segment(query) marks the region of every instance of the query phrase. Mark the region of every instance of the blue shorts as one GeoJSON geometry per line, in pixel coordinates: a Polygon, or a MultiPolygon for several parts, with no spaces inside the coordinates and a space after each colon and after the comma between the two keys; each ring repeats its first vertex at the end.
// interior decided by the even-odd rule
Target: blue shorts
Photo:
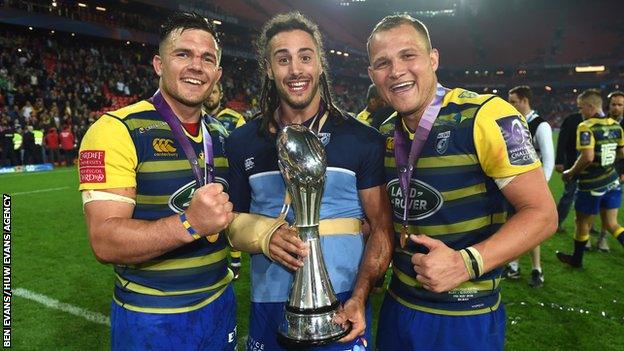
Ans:
{"type": "Polygon", "coordinates": [[[173,314],[162,314],[135,312],[125,309],[113,301],[111,312],[111,350],[209,350],[230,351],[236,350],[237,343],[236,326],[236,302],[232,287],[229,285],[220,297],[206,306],[190,312],[173,314]]]}
{"type": "MultiPolygon", "coordinates": [[[[246,346],[246,351],[284,351],[289,350],[278,343],[277,339],[278,327],[284,315],[284,303],[256,303],[252,302],[251,307],[249,330],[249,334],[246,346]]],[[[304,349],[308,351],[365,351],[369,342],[372,342],[371,335],[372,315],[370,305],[366,305],[366,315],[367,327],[363,338],[357,337],[351,342],[347,343],[340,343],[336,342],[321,346],[306,348],[304,349]]],[[[352,292],[337,294],[338,298],[342,304],[349,298],[352,292]]],[[[300,346],[291,350],[303,350],[300,346]]]]}
{"type": "Polygon", "coordinates": [[[621,186],[601,193],[590,191],[578,191],[576,195],[575,206],[575,210],[582,213],[590,215],[594,215],[598,214],[600,209],[616,209],[620,207],[622,198],[622,193],[621,186]]]}
{"type": "Polygon", "coordinates": [[[392,297],[386,293],[380,312],[376,345],[378,351],[410,350],[429,351],[460,350],[467,351],[471,350],[486,351],[503,350],[505,337],[505,327],[506,319],[505,312],[502,302],[497,310],[489,313],[469,316],[452,316],[432,314],[412,309],[401,304],[392,297]]]}

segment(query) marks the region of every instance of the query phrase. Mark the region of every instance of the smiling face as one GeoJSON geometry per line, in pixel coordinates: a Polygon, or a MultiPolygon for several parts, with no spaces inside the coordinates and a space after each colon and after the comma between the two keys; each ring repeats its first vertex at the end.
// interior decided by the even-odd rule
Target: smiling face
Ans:
{"type": "Polygon", "coordinates": [[[159,53],[153,60],[153,65],[156,72],[160,77],[159,87],[162,93],[168,96],[176,103],[189,107],[198,108],[208,97],[215,83],[221,76],[221,68],[218,61],[217,50],[217,44],[213,36],[206,31],[197,29],[177,29],[170,33],[159,53]]]}
{"type": "Polygon", "coordinates": [[[310,105],[313,99],[319,98],[319,82],[322,71],[318,49],[313,37],[308,33],[302,30],[293,30],[291,31],[281,32],[272,37],[269,43],[268,57],[266,62],[267,74],[275,83],[281,102],[286,104],[293,109],[303,109],[310,105]]]}
{"type": "Polygon", "coordinates": [[[371,38],[369,45],[369,56],[370,64],[368,71],[370,77],[376,86],[380,95],[397,111],[406,118],[419,118],[435,94],[437,79],[435,73],[438,66],[438,52],[434,49],[430,49],[425,37],[417,32],[415,28],[407,24],[403,24],[392,28],[376,32],[371,38]]]}

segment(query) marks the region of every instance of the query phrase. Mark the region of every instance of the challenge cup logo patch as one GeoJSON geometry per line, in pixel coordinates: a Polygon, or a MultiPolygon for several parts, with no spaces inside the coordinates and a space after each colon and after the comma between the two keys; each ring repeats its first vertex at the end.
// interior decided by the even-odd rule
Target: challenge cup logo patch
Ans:
{"type": "Polygon", "coordinates": [[[519,116],[509,116],[496,120],[505,143],[508,158],[511,165],[520,166],[533,164],[537,159],[537,155],[532,144],[530,132],[519,116]]]}

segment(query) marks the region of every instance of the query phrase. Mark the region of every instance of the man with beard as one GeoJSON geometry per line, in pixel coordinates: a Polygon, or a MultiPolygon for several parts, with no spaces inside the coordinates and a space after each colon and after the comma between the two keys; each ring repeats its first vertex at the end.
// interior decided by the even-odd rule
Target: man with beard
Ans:
{"type": "Polygon", "coordinates": [[[163,25],[158,54],[153,57],[153,67],[159,78],[159,89],[152,98],[105,114],[93,124],[84,137],[79,156],[80,185],[91,246],[99,262],[113,264],[116,278],[111,313],[111,349],[116,350],[194,350],[205,349],[236,350],[235,298],[231,285],[232,273],[228,270],[226,239],[220,233],[233,218],[232,206],[218,181],[224,179],[226,161],[222,153],[221,138],[225,130],[217,121],[202,114],[201,108],[221,74],[220,60],[221,50],[211,23],[197,13],[176,13],[163,25]]]}
{"type": "MultiPolygon", "coordinates": [[[[227,131],[228,136],[233,130],[245,124],[245,120],[243,116],[235,110],[222,106],[221,102],[224,96],[221,82],[217,82],[205,103],[204,106],[209,114],[217,119],[224,126],[227,131]]],[[[238,280],[241,266],[241,252],[232,248],[230,251],[230,268],[234,275],[233,279],[238,280]]]]}
{"type": "Polygon", "coordinates": [[[235,129],[245,124],[245,120],[242,115],[233,109],[222,106],[222,102],[224,95],[222,85],[219,81],[215,86],[204,106],[209,114],[221,122],[230,134],[235,129]]]}
{"type": "MultiPolygon", "coordinates": [[[[622,128],[624,128],[624,92],[616,90],[608,94],[607,98],[608,104],[608,111],[607,116],[619,123],[622,128]]],[[[609,252],[610,250],[608,242],[606,238],[607,231],[605,229],[603,225],[598,238],[597,245],[598,250],[602,252],[609,252]]],[[[615,162],[614,166],[620,177],[620,183],[624,182],[624,160],[620,159],[615,162]]],[[[603,223],[607,216],[607,210],[601,207],[600,214],[603,223]]],[[[588,240],[588,246],[592,246],[591,245],[588,240]]]]}
{"type": "Polygon", "coordinates": [[[381,95],[398,113],[386,122],[387,134],[385,162],[386,178],[393,208],[397,247],[393,252],[393,275],[380,312],[377,339],[377,350],[502,350],[504,344],[505,314],[500,297],[500,276],[503,264],[534,247],[556,230],[556,213],[554,203],[532,144],[526,121],[510,104],[495,95],[480,95],[460,88],[448,89],[438,83],[436,73],[439,60],[438,51],[432,47],[427,28],[423,23],[407,15],[393,15],[383,19],[374,27],[367,44],[370,64],[369,74],[381,95]],[[508,219],[505,210],[507,200],[517,212],[508,219]]]}
{"type": "MultiPolygon", "coordinates": [[[[328,164],[325,187],[321,201],[320,230],[322,251],[332,285],[344,308],[335,322],[344,325],[351,322],[353,330],[341,340],[318,348],[322,350],[364,349],[370,337],[370,309],[365,307],[368,295],[375,282],[388,267],[392,242],[391,215],[383,177],[383,156],[384,140],[378,132],[349,117],[334,105],[329,86],[327,65],[318,26],[297,12],[274,16],[265,24],[258,40],[258,59],[263,79],[261,98],[261,116],[234,131],[227,141],[226,148],[230,170],[231,197],[236,211],[276,217],[280,214],[286,191],[284,181],[279,171],[276,144],[276,132],[284,125],[303,124],[318,135],[325,148],[328,164]],[[365,214],[368,218],[371,229],[370,239],[364,247],[360,223],[365,214]],[[359,338],[367,329],[366,339],[359,338]]],[[[286,350],[277,341],[278,326],[283,318],[293,271],[303,264],[290,254],[305,255],[307,246],[289,230],[281,228],[271,238],[271,254],[254,254],[251,258],[252,301],[247,350],[286,350]]],[[[285,218],[292,223],[294,217],[291,210],[285,218]]]]}

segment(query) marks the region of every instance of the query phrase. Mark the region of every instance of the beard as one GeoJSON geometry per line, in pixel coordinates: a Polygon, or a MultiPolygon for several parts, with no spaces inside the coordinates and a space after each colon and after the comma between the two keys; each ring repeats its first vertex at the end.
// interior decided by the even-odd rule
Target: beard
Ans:
{"type": "Polygon", "coordinates": [[[196,98],[186,97],[181,94],[175,89],[169,88],[167,84],[163,84],[162,89],[166,94],[176,101],[185,106],[194,108],[201,107],[204,102],[209,97],[210,90],[208,90],[203,94],[196,98]]]}
{"type": "Polygon", "coordinates": [[[280,100],[286,102],[287,105],[293,109],[302,109],[308,106],[316,95],[318,91],[319,87],[318,82],[312,86],[309,94],[302,100],[296,101],[292,99],[287,90],[282,87],[275,84],[280,100]]]}
{"type": "Polygon", "coordinates": [[[218,108],[220,104],[220,100],[212,101],[209,99],[204,103],[204,107],[209,111],[212,111],[218,108]]]}

